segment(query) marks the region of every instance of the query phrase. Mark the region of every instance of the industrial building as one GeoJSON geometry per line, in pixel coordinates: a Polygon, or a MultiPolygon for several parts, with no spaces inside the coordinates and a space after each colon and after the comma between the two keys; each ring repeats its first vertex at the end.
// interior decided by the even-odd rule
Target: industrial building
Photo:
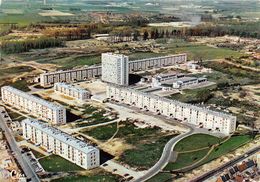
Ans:
{"type": "Polygon", "coordinates": [[[102,81],[110,83],[114,83],[114,84],[127,86],[129,83],[129,66],[128,62],[129,60],[128,56],[125,56],[121,54],[105,53],[103,53],[102,56],[102,81]]]}
{"type": "Polygon", "coordinates": [[[1,88],[1,93],[3,102],[22,111],[34,116],[38,118],[51,123],[52,124],[65,124],[66,122],[66,109],[63,107],[59,105],[51,103],[40,98],[27,93],[12,87],[8,86],[5,86],[1,88]]]}
{"type": "Polygon", "coordinates": [[[129,88],[116,85],[110,83],[107,87],[107,97],[108,99],[127,104],[159,114],[172,118],[180,120],[197,126],[203,128],[209,129],[213,132],[218,132],[223,134],[228,135],[234,132],[236,128],[236,117],[229,114],[224,113],[211,110],[206,108],[184,103],[178,101],[172,100],[162,97],[157,96],[147,93],[129,88]]]}
{"type": "Polygon", "coordinates": [[[47,152],[55,154],[60,156],[81,167],[85,169],[90,169],[98,167],[100,164],[100,159],[99,150],[91,145],[84,142],[71,136],[66,133],[47,124],[33,119],[26,119],[22,121],[23,137],[38,146],[44,148],[47,152]]]}
{"type": "Polygon", "coordinates": [[[87,90],[80,88],[76,87],[73,85],[66,83],[55,83],[54,86],[54,91],[76,99],[80,101],[84,101],[85,100],[90,99],[91,95],[87,90]]]}

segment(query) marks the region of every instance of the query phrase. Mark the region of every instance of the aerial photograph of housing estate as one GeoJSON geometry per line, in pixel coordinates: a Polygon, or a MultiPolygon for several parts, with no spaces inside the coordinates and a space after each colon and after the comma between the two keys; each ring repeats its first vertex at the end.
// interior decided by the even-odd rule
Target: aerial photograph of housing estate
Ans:
{"type": "Polygon", "coordinates": [[[260,182],[260,0],[0,0],[0,182],[260,182]]]}

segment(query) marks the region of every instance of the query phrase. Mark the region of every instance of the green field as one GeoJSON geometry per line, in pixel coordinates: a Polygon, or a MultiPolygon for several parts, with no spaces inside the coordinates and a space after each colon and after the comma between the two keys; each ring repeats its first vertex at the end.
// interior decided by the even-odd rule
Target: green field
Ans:
{"type": "Polygon", "coordinates": [[[30,72],[34,70],[34,68],[27,66],[15,66],[17,67],[12,67],[8,68],[0,69],[0,76],[2,76],[12,74],[17,74],[25,72],[30,72]]]}
{"type": "MultiPolygon", "coordinates": [[[[165,145],[169,140],[176,135],[169,133],[162,133],[160,129],[156,127],[152,128],[138,128],[133,124],[129,122],[119,122],[119,129],[117,133],[114,138],[122,140],[128,144],[133,146],[133,148],[125,150],[123,154],[119,158],[119,160],[126,163],[131,166],[146,169],[150,167],[156,163],[159,159],[161,155],[163,149],[165,145]]],[[[103,141],[110,139],[115,133],[117,129],[116,123],[107,125],[93,128],[84,131],[84,133],[97,139],[103,141]]]]}
{"type": "Polygon", "coordinates": [[[215,148],[205,160],[203,163],[206,162],[210,161],[228,153],[236,149],[242,145],[252,140],[252,138],[248,135],[242,135],[240,136],[232,136],[230,139],[219,146],[215,148]]]}
{"type": "Polygon", "coordinates": [[[159,173],[153,177],[146,181],[149,182],[168,182],[168,180],[172,179],[172,175],[169,173],[160,173],[162,172],[159,173]]]}
{"type": "Polygon", "coordinates": [[[218,48],[210,47],[206,45],[200,45],[188,42],[184,40],[180,39],[172,39],[170,40],[166,44],[162,44],[166,47],[166,52],[170,54],[179,53],[184,53],[184,52],[188,54],[188,59],[200,58],[204,60],[219,59],[225,58],[232,57],[236,58],[241,56],[245,54],[230,49],[222,48],[218,48]]]}
{"type": "Polygon", "coordinates": [[[64,177],[59,179],[51,180],[51,182],[118,182],[118,177],[115,176],[110,174],[95,174],[97,175],[89,176],[79,176],[81,175],[76,176],[72,176],[64,177]]]}
{"type": "Polygon", "coordinates": [[[84,169],[59,156],[55,155],[51,155],[51,156],[46,157],[39,160],[40,163],[45,170],[49,172],[62,172],[77,171],[84,170],[84,169]]]}
{"type": "Polygon", "coordinates": [[[176,144],[175,148],[174,149],[175,151],[180,152],[194,150],[200,149],[206,147],[208,147],[215,144],[219,143],[222,139],[218,138],[217,137],[205,134],[195,134],[185,138],[176,144]]]}
{"type": "Polygon", "coordinates": [[[187,89],[182,91],[182,95],[181,93],[171,95],[169,98],[172,99],[187,103],[194,103],[192,104],[199,103],[204,102],[204,103],[213,96],[212,93],[216,87],[216,85],[211,86],[207,87],[206,87],[194,89],[187,89]]]}
{"type": "Polygon", "coordinates": [[[183,167],[188,166],[202,159],[208,153],[209,149],[202,149],[204,150],[194,151],[196,152],[184,153],[178,154],[177,160],[173,163],[169,163],[165,168],[165,170],[172,170],[179,169],[183,167]]]}
{"type": "Polygon", "coordinates": [[[221,139],[207,135],[204,135],[198,134],[193,137],[194,135],[188,137],[180,141],[176,146],[174,150],[176,150],[180,152],[177,157],[177,158],[176,162],[172,163],[170,163],[166,166],[165,170],[174,170],[189,166],[190,165],[196,162],[197,162],[204,157],[205,157],[209,150],[211,145],[213,144],[217,144],[218,146],[217,145],[206,158],[199,163],[198,163],[196,167],[197,167],[212,160],[222,156],[234,150],[248,142],[252,140],[252,138],[248,135],[232,136],[230,139],[219,145],[221,139]],[[188,151],[190,150],[197,150],[186,153],[180,153],[184,151],[188,151]],[[204,148],[204,147],[208,147],[209,148],[204,148]]]}
{"type": "Polygon", "coordinates": [[[99,111],[92,114],[87,118],[83,120],[85,121],[79,122],[75,125],[78,127],[83,127],[90,126],[102,123],[105,123],[113,120],[114,119],[110,119],[106,116],[104,116],[102,115],[106,112],[104,110],[100,111],[99,111]]]}
{"type": "Polygon", "coordinates": [[[86,134],[99,140],[104,141],[108,140],[109,139],[114,135],[117,129],[117,123],[112,123],[114,124],[111,124],[103,126],[92,128],[88,130],[82,131],[82,133],[86,134]]]}
{"type": "Polygon", "coordinates": [[[23,91],[26,92],[30,91],[30,90],[28,86],[28,82],[27,84],[26,80],[18,80],[12,83],[10,83],[10,87],[11,86],[15,88],[23,91]]]}

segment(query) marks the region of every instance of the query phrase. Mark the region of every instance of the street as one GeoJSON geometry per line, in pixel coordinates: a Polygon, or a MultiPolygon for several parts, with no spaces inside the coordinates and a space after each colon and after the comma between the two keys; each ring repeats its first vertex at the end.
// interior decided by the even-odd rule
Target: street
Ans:
{"type": "MultiPolygon", "coordinates": [[[[4,117],[7,113],[3,107],[0,107],[0,126],[4,132],[6,139],[9,145],[11,150],[14,154],[14,156],[17,160],[22,169],[25,174],[27,178],[27,179],[31,179],[32,182],[40,182],[40,180],[32,167],[30,162],[26,154],[22,154],[20,149],[17,144],[14,137],[11,132],[6,123],[6,119],[5,117],[4,117]],[[5,113],[2,113],[2,111],[5,111],[5,113]]],[[[8,120],[9,118],[9,117],[7,118],[8,120]]]]}

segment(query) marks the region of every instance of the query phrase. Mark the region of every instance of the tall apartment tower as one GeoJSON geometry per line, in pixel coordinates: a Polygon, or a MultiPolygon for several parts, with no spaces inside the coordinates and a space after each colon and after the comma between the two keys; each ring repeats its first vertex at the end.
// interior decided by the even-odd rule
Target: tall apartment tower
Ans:
{"type": "Polygon", "coordinates": [[[119,85],[127,86],[129,83],[129,66],[128,62],[129,60],[128,56],[127,56],[120,54],[107,53],[103,53],[102,56],[102,80],[106,82],[113,83],[119,85]]]}

